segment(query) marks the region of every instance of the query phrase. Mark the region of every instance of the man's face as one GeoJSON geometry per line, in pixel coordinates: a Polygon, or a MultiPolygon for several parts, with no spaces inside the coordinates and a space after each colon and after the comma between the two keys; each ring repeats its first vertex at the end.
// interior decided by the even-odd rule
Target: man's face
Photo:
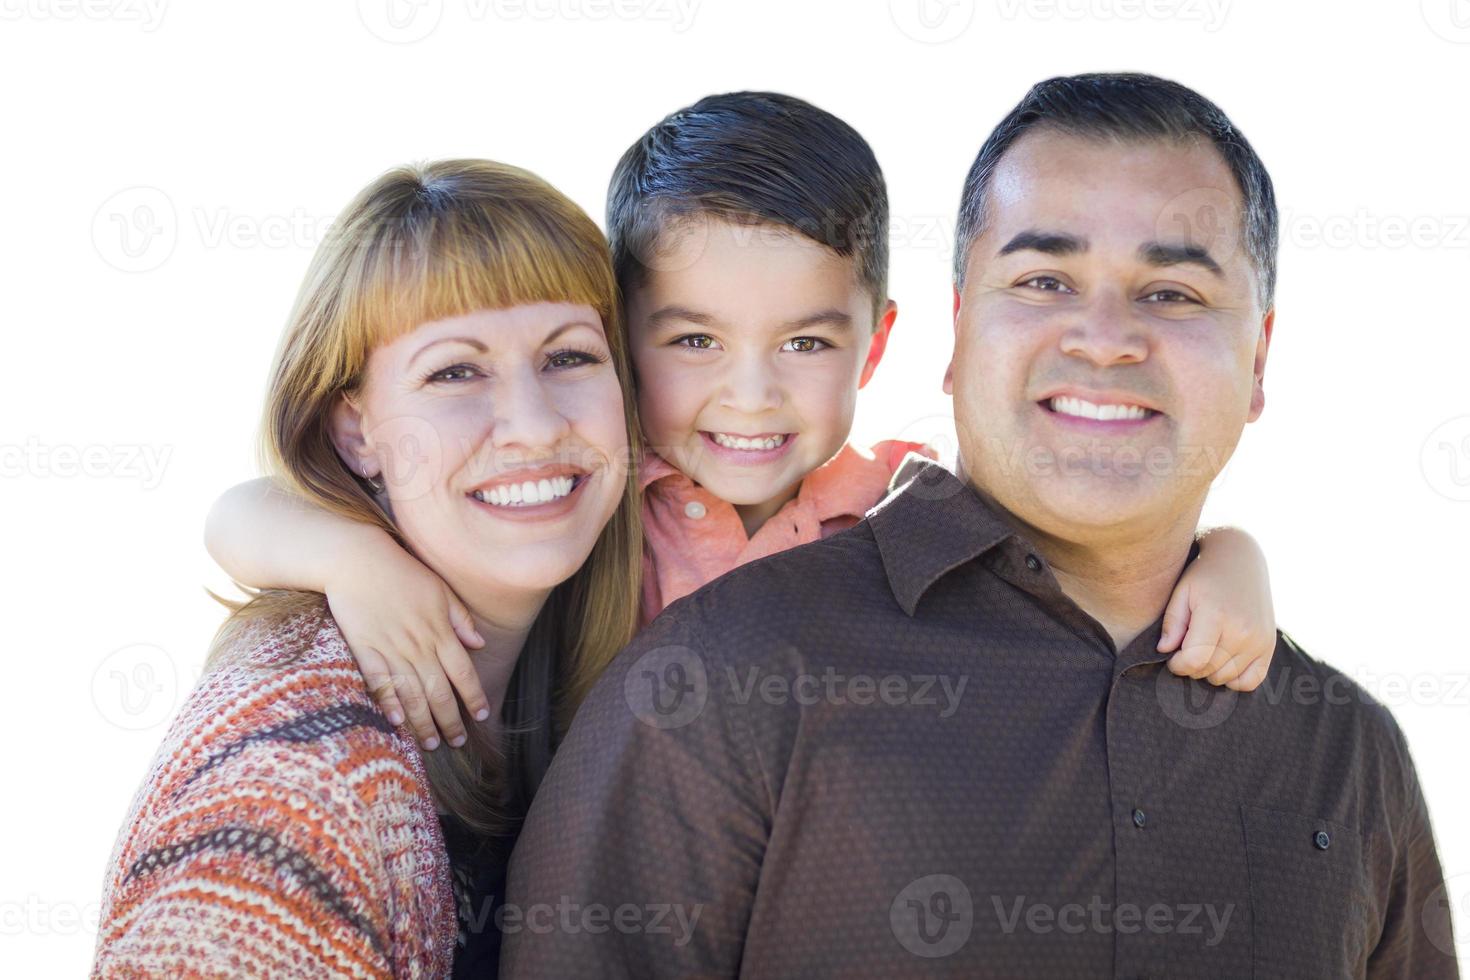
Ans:
{"type": "Polygon", "coordinates": [[[1102,142],[1038,130],[1022,137],[1001,159],[990,188],[985,232],[971,244],[963,290],[956,294],[955,349],[944,389],[954,394],[961,463],[970,480],[1031,527],[1078,543],[1183,520],[1193,522],[1214,477],[1227,462],[1246,422],[1257,419],[1265,402],[1261,384],[1273,317],[1259,304],[1254,268],[1240,242],[1241,194],[1226,164],[1210,143],[1102,142]],[[1229,202],[1212,235],[1201,202],[1229,202]]]}

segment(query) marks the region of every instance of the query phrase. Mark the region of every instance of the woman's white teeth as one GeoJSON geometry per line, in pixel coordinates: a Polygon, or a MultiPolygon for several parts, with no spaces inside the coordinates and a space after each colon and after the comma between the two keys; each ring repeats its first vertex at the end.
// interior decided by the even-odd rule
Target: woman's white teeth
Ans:
{"type": "Polygon", "coordinates": [[[1135,405],[1115,404],[1096,404],[1076,397],[1055,397],[1050,400],[1050,406],[1054,412],[1066,415],[1099,420],[1142,420],[1150,414],[1149,410],[1135,405]]]}
{"type": "Polygon", "coordinates": [[[786,439],[785,434],[761,439],[754,439],[732,436],[721,433],[712,433],[713,439],[720,445],[727,448],[752,451],[773,449],[783,445],[786,439]]]}
{"type": "Polygon", "coordinates": [[[472,495],[482,502],[497,506],[533,505],[547,502],[569,495],[576,484],[573,477],[567,476],[535,481],[528,481],[516,484],[500,485],[487,490],[476,490],[472,495]]]}

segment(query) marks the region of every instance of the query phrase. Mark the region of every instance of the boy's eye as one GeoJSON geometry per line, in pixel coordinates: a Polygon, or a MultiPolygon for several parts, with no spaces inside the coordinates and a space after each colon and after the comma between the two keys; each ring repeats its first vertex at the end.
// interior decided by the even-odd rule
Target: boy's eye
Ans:
{"type": "Polygon", "coordinates": [[[794,338],[783,345],[782,350],[791,350],[795,352],[814,352],[832,346],[826,341],[819,338],[809,337],[794,338]]]}
{"type": "Polygon", "coordinates": [[[1057,278],[1049,275],[1039,275],[1023,281],[1017,285],[1035,289],[1041,291],[1061,292],[1070,293],[1074,291],[1057,278]]]}
{"type": "Polygon", "coordinates": [[[708,335],[698,334],[693,335],[686,335],[678,338],[673,342],[677,345],[700,350],[706,350],[713,349],[715,344],[713,338],[708,335]]]}

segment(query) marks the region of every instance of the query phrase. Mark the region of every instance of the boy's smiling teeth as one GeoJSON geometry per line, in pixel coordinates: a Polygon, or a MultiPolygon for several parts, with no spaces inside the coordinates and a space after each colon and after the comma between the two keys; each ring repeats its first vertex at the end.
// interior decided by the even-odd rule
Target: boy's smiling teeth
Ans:
{"type": "Polygon", "coordinates": [[[715,432],[710,434],[714,441],[723,447],[740,450],[755,451],[773,449],[783,445],[787,438],[785,434],[764,438],[753,439],[715,432]]]}
{"type": "Polygon", "coordinates": [[[524,506],[545,503],[571,494],[576,482],[572,476],[564,476],[499,486],[484,490],[475,490],[472,495],[481,502],[496,506],[524,506]]]}
{"type": "Polygon", "coordinates": [[[1066,396],[1058,396],[1049,400],[1048,404],[1052,411],[1065,415],[1105,421],[1112,420],[1142,420],[1154,413],[1150,410],[1136,405],[1120,404],[1098,404],[1078,398],[1066,396]]]}

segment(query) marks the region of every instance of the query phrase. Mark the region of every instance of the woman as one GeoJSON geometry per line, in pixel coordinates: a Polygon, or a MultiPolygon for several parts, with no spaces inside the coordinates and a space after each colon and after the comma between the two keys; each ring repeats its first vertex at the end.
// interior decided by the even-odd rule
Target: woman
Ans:
{"type": "Polygon", "coordinates": [[[563,719],[635,628],[641,540],[630,460],[638,445],[626,350],[607,247],[593,222],[555,189],[522,170],[483,161],[452,161],[390,171],[358,195],[314,258],[280,347],[267,397],[262,448],[273,476],[309,502],[389,534],[455,588],[485,641],[473,664],[495,710],[470,727],[468,743],[457,753],[421,754],[411,734],[380,714],[321,594],[274,590],[235,607],[216,639],[204,676],[179,713],[137,797],[116,845],[104,894],[94,975],[262,974],[396,976],[493,975],[499,950],[493,910],[516,822],[550,757],[555,716],[563,719]]]}

